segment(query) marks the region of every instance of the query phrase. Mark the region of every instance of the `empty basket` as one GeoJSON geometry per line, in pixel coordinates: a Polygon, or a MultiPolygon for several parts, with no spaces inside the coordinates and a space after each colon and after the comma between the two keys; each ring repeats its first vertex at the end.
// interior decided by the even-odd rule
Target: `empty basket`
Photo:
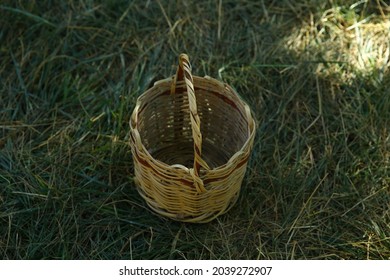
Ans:
{"type": "Polygon", "coordinates": [[[233,88],[213,78],[192,76],[188,55],[180,54],[177,74],[170,78],[158,81],[148,90],[139,96],[130,120],[131,146],[134,163],[135,181],[140,194],[154,211],[171,219],[188,222],[207,222],[229,210],[237,200],[249,157],[252,149],[255,132],[255,123],[248,105],[242,101],[233,88]]]}

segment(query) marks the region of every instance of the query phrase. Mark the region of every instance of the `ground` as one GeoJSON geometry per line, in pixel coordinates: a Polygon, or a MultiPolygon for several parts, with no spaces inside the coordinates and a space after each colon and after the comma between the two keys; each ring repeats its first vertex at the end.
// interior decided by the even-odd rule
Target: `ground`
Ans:
{"type": "Polygon", "coordinates": [[[0,5],[0,243],[0,257],[6,259],[390,259],[390,41],[390,6],[384,1],[291,0],[147,1],[6,1],[0,5]],[[137,97],[156,81],[175,74],[178,55],[183,52],[189,54],[195,75],[208,75],[230,84],[252,108],[258,125],[254,147],[238,201],[229,212],[206,224],[189,224],[172,221],[154,214],[139,195],[133,183],[133,164],[129,144],[129,119],[137,97]]]}

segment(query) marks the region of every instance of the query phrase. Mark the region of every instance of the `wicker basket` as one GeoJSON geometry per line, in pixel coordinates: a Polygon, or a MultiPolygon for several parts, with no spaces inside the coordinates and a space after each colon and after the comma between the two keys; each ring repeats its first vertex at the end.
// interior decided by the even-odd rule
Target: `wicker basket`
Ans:
{"type": "Polygon", "coordinates": [[[170,78],[158,81],[139,97],[130,120],[131,140],[131,147],[134,163],[135,181],[140,194],[154,211],[171,219],[188,222],[207,222],[229,210],[237,200],[249,156],[252,149],[255,132],[255,122],[248,107],[231,87],[212,78],[192,76],[188,55],[180,54],[179,65],[176,75],[170,78]]]}

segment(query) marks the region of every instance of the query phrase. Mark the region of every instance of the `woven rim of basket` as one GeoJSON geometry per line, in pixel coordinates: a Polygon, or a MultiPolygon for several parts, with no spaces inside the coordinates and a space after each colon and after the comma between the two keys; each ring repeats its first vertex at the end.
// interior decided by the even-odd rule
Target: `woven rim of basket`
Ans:
{"type": "MultiPolygon", "coordinates": [[[[132,114],[129,122],[131,130],[134,134],[133,142],[136,144],[137,148],[147,155],[153,162],[161,167],[170,168],[177,168],[186,170],[188,173],[191,168],[185,166],[181,164],[168,164],[162,161],[155,158],[150,154],[148,150],[144,145],[139,132],[138,127],[138,119],[139,109],[142,105],[142,99],[146,96],[150,94],[150,92],[156,88],[160,88],[162,87],[168,89],[175,82],[176,76],[172,76],[172,77],[160,80],[155,82],[153,86],[138,97],[137,102],[132,114]]],[[[212,170],[217,171],[222,171],[222,170],[230,167],[230,163],[240,156],[246,148],[253,140],[256,129],[256,123],[252,115],[252,113],[248,105],[240,99],[241,104],[245,109],[245,119],[247,120],[249,133],[247,139],[239,150],[232,155],[226,163],[216,167],[212,168],[212,170]]],[[[199,76],[193,76],[196,85],[196,80],[206,79],[214,83],[220,87],[227,87],[232,92],[238,96],[237,92],[230,86],[215,79],[208,76],[201,77],[199,76]]],[[[162,94],[167,91],[161,91],[162,94]]]]}

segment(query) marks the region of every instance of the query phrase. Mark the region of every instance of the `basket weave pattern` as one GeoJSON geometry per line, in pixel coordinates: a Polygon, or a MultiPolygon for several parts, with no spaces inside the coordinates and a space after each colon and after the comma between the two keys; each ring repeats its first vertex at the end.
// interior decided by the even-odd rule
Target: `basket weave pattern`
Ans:
{"type": "Polygon", "coordinates": [[[182,54],[179,58],[179,65],[176,75],[170,78],[156,82],[153,87],[142,94],[138,99],[130,121],[130,141],[134,164],[135,180],[140,194],[154,211],[171,219],[188,222],[207,222],[229,210],[237,200],[249,156],[252,149],[255,132],[255,123],[249,108],[231,87],[212,78],[192,76],[188,55],[182,54]]]}

